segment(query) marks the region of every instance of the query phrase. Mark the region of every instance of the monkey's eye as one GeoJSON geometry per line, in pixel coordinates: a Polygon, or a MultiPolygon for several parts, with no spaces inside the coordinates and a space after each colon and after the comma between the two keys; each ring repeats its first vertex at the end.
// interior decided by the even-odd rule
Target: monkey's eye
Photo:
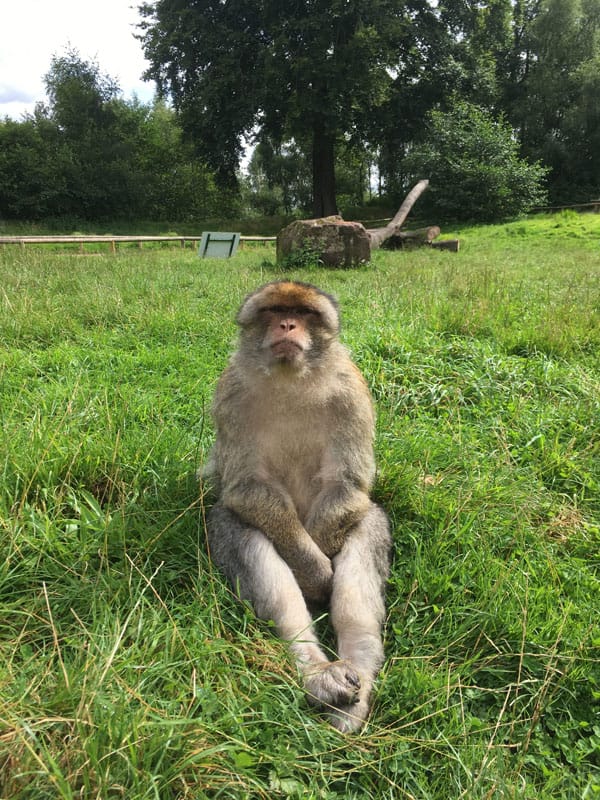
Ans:
{"type": "Polygon", "coordinates": [[[290,313],[291,309],[287,307],[283,306],[277,306],[269,306],[261,309],[261,313],[268,313],[277,314],[290,313]]]}
{"type": "Polygon", "coordinates": [[[301,306],[293,310],[296,315],[301,316],[314,315],[318,315],[318,313],[315,309],[308,307],[301,306]]]}
{"type": "Polygon", "coordinates": [[[278,305],[274,305],[261,309],[261,312],[265,313],[280,314],[296,316],[318,315],[319,312],[312,308],[304,306],[294,307],[278,305]]]}

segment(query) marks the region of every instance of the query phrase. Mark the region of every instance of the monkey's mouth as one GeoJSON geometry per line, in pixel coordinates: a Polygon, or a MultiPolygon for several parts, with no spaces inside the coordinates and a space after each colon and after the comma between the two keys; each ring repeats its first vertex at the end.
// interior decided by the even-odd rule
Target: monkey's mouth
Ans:
{"type": "Polygon", "coordinates": [[[271,347],[272,354],[279,360],[294,360],[301,354],[302,350],[301,345],[291,340],[283,340],[273,344],[271,347]]]}

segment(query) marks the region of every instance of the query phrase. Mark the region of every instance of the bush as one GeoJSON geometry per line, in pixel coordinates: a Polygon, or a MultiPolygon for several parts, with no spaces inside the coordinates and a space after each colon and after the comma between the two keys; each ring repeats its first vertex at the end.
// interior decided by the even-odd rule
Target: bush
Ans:
{"type": "Polygon", "coordinates": [[[511,218],[527,212],[532,206],[544,204],[546,196],[542,183],[548,170],[539,163],[532,164],[519,157],[518,144],[511,128],[502,118],[496,120],[489,112],[468,103],[461,103],[450,112],[431,111],[429,115],[428,133],[424,142],[416,147],[406,158],[405,167],[411,183],[424,177],[430,178],[430,187],[422,202],[422,209],[440,220],[493,222],[511,218]]]}

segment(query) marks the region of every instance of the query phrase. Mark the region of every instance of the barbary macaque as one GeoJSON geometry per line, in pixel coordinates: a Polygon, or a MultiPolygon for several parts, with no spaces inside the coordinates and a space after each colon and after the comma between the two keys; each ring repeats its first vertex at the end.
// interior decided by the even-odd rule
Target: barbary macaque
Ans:
{"type": "Polygon", "coordinates": [[[298,663],[309,703],[321,709],[341,732],[361,729],[368,715],[373,682],[383,662],[381,631],[385,614],[384,596],[392,541],[387,516],[369,497],[375,473],[373,446],[374,410],[367,384],[338,338],[340,323],[336,300],[310,284],[279,280],[259,288],[245,299],[238,313],[239,345],[218,383],[213,405],[216,439],[207,471],[219,496],[208,518],[208,540],[212,559],[220,567],[242,599],[249,600],[260,619],[273,620],[279,636],[287,642],[298,663]],[[319,644],[309,609],[329,605],[340,660],[330,662],[319,644]]]}

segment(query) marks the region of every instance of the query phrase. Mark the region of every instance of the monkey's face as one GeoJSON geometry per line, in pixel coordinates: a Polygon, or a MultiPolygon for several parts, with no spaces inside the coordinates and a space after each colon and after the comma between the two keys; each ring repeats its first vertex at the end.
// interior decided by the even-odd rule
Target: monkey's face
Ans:
{"type": "Polygon", "coordinates": [[[339,317],[335,301],[328,295],[309,284],[290,281],[281,281],[265,285],[247,297],[238,314],[237,320],[242,329],[242,342],[246,353],[252,352],[260,354],[262,364],[270,367],[279,364],[298,369],[318,360],[329,343],[336,338],[339,330],[339,317]]]}
{"type": "Polygon", "coordinates": [[[302,363],[310,351],[313,341],[311,329],[317,323],[318,315],[315,311],[306,307],[287,308],[279,306],[267,308],[261,311],[264,332],[263,347],[267,353],[270,361],[295,365],[302,363]]]}

